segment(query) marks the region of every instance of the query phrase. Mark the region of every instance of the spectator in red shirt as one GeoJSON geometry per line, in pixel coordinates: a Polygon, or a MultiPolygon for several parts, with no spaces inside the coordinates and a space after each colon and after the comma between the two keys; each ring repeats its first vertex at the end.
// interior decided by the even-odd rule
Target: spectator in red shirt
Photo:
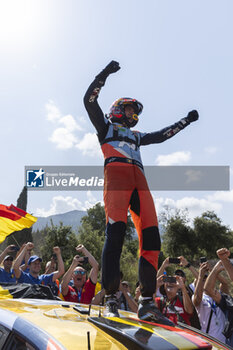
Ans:
{"type": "Polygon", "coordinates": [[[193,311],[193,306],[191,300],[189,296],[183,280],[181,276],[174,276],[176,280],[176,283],[164,282],[163,281],[164,276],[160,276],[157,280],[158,286],[161,286],[160,290],[164,297],[159,297],[155,298],[155,301],[159,310],[169,319],[176,324],[179,321],[190,325],[190,319],[192,315],[193,311]],[[180,289],[182,292],[182,298],[178,292],[180,289]]]}
{"type": "Polygon", "coordinates": [[[83,253],[84,257],[77,255],[73,258],[73,261],[70,267],[63,277],[61,284],[61,290],[65,301],[69,301],[79,303],[90,304],[93,297],[94,297],[98,274],[99,269],[99,265],[95,259],[87,249],[83,245],[79,245],[76,249],[78,253],[83,253]],[[87,271],[80,265],[85,264],[85,257],[89,258],[88,261],[92,267],[91,271],[87,280],[87,271]]]}

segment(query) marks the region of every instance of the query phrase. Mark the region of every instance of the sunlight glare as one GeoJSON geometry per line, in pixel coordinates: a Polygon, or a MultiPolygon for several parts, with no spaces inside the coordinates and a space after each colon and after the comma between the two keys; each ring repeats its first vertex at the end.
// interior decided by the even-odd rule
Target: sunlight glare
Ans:
{"type": "Polygon", "coordinates": [[[10,45],[20,45],[27,42],[28,40],[30,41],[39,29],[38,22],[37,5],[36,7],[37,2],[33,0],[0,0],[0,42],[10,45]]]}

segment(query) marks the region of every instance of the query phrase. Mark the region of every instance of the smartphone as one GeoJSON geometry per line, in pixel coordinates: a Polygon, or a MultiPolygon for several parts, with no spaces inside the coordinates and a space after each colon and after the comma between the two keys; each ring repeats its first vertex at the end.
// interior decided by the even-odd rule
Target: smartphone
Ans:
{"type": "Polygon", "coordinates": [[[200,262],[201,264],[205,262],[207,262],[207,258],[205,257],[200,257],[200,262]]]}
{"type": "Polygon", "coordinates": [[[17,246],[13,246],[15,247],[11,247],[11,251],[15,251],[16,252],[20,250],[21,249],[17,246]]]}
{"type": "Polygon", "coordinates": [[[170,276],[163,276],[163,282],[166,283],[172,283],[176,284],[176,277],[170,276]]]}
{"type": "Polygon", "coordinates": [[[180,264],[180,259],[178,258],[169,258],[169,263],[172,264],[180,264]]]}
{"type": "Polygon", "coordinates": [[[82,264],[87,264],[89,262],[88,257],[85,256],[83,259],[82,264]]]}

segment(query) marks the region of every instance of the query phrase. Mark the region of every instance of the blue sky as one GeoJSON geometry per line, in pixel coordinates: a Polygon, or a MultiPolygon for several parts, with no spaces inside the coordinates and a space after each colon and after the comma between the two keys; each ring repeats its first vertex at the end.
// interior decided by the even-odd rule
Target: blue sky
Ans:
{"type": "MultiPolygon", "coordinates": [[[[144,132],[158,130],[177,121],[193,109],[198,109],[201,119],[167,142],[141,148],[144,165],[229,165],[232,169],[232,120],[233,102],[232,98],[233,62],[232,36],[233,28],[232,16],[233,4],[231,0],[170,0],[124,1],[40,0],[2,0],[0,4],[0,39],[1,49],[0,66],[1,126],[0,130],[1,160],[0,202],[7,205],[14,204],[24,184],[24,165],[102,165],[103,160],[94,130],[88,118],[82,102],[84,93],[96,74],[113,59],[120,62],[121,70],[109,78],[100,95],[99,102],[104,112],[108,112],[109,106],[117,97],[128,96],[136,98],[145,106],[136,129],[144,132]]],[[[166,203],[180,209],[188,208],[191,218],[207,210],[214,210],[225,223],[233,228],[233,190],[226,192],[153,192],[158,213],[166,203]]],[[[28,211],[38,215],[48,215],[76,209],[85,209],[102,200],[102,192],[29,192],[28,211]]]]}

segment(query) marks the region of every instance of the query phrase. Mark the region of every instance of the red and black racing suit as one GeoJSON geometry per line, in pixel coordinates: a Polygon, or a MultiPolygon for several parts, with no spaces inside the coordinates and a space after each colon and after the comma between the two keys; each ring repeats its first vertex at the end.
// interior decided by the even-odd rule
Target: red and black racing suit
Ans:
{"type": "Polygon", "coordinates": [[[97,131],[97,135],[105,158],[104,178],[105,182],[104,187],[104,198],[106,218],[106,236],[104,248],[102,254],[102,282],[107,295],[115,293],[118,289],[120,281],[120,257],[126,228],[128,207],[129,208],[139,239],[139,279],[141,287],[141,295],[144,297],[151,297],[155,291],[156,287],[156,279],[158,259],[161,244],[159,235],[157,217],[153,200],[146,181],[140,154],[140,146],[156,143],[160,143],[170,138],[191,123],[185,118],[174,124],[159,131],[150,133],[143,133],[132,131],[128,128],[120,124],[110,122],[104,115],[97,101],[101,87],[105,84],[106,76],[100,73],[90,85],[84,97],[84,103],[90,119],[97,131]]]}

